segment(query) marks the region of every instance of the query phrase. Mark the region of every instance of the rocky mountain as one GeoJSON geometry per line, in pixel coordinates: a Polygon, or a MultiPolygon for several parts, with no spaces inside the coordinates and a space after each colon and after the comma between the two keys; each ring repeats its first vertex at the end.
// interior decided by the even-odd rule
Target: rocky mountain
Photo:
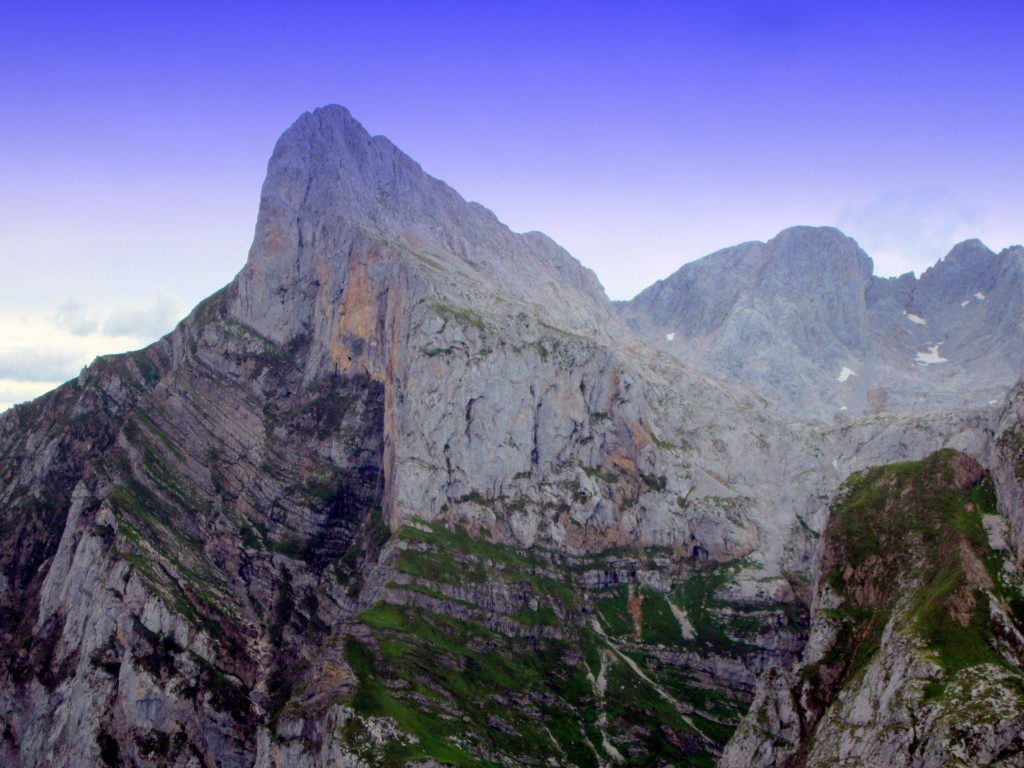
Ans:
{"type": "Polygon", "coordinates": [[[852,239],[831,228],[798,227],[784,231],[767,243],[753,242],[726,249],[686,265],[618,307],[623,317],[649,344],[719,378],[746,385],[786,416],[825,422],[879,412],[919,413],[996,405],[1021,374],[1024,359],[1024,250],[1019,245],[995,254],[975,239],[960,244],[918,279],[911,273],[887,280],[872,275],[873,263],[852,239]]]}
{"type": "MultiPolygon", "coordinates": [[[[815,663],[814,648],[852,652],[826,626],[876,627],[863,611],[909,612],[933,551],[921,550],[921,569],[900,571],[907,603],[871,603],[842,563],[851,550],[836,530],[852,472],[876,481],[875,465],[911,460],[970,467],[971,483],[949,487],[977,506],[956,519],[976,560],[998,550],[977,535],[977,509],[1017,554],[1024,525],[1019,482],[1020,395],[999,407],[902,408],[895,381],[887,408],[849,408],[849,419],[792,418],[793,406],[775,407],[743,376],[725,376],[705,359],[682,360],[645,341],[637,309],[615,308],[593,275],[543,234],[513,234],[487,210],[460,197],[381,137],[372,137],[341,107],[304,114],[279,140],[268,165],[252,249],[236,280],[198,306],[170,335],[142,351],[98,359],[73,382],[0,416],[0,764],[66,766],[713,765],[739,726],[725,759],[757,741],[750,717],[760,717],[772,681],[815,663]],[[976,488],[990,466],[998,503],[976,488]]],[[[777,344],[807,351],[885,344],[868,333],[899,302],[938,328],[950,296],[992,266],[969,245],[917,281],[874,282],[865,256],[834,230],[789,230],[767,245],[742,245],[732,298],[708,294],[719,278],[690,289],[688,338],[731,338],[749,307],[807,306],[752,355],[769,367],[777,344]],[[765,252],[789,248],[822,261],[818,294],[798,292],[785,264],[765,252]]],[[[1003,606],[1013,628],[1012,579],[967,582],[974,605],[1003,606]]],[[[908,375],[942,404],[976,372],[956,369],[953,383],[912,369],[908,375]]],[[[858,679],[847,666],[819,692],[831,706],[858,679]]],[[[984,653],[954,672],[977,669],[1005,651],[983,627],[984,653]]],[[[993,300],[1005,286],[1001,275],[983,290],[993,300]]],[[[806,754],[799,733],[785,755],[806,754]]],[[[942,699],[960,683],[927,691],[942,699]]],[[[1014,249],[999,262],[1013,275],[1014,249]]],[[[836,709],[837,733],[850,717],[836,709]]]]}

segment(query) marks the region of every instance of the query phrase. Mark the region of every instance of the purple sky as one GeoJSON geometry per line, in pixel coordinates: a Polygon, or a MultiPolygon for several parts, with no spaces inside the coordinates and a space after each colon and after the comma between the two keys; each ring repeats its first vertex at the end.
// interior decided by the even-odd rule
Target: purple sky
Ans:
{"type": "Polygon", "coordinates": [[[544,230],[596,271],[612,298],[626,298],[695,257],[744,240],[765,239],[791,224],[837,224],[875,256],[877,274],[922,270],[964,237],[979,236],[994,250],[1024,240],[1024,55],[1024,2],[940,2],[744,3],[467,3],[21,3],[0,13],[0,408],[72,375],[93,354],[147,343],[241,268],[250,242],[265,164],[277,137],[302,111],[328,103],[344,103],[370,132],[385,134],[433,174],[491,209],[515,230],[544,230]]]}

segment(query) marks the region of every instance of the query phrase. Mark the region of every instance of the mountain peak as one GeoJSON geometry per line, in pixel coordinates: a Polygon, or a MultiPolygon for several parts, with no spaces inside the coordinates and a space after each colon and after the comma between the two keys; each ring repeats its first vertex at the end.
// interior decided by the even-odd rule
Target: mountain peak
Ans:
{"type": "Polygon", "coordinates": [[[321,314],[333,311],[329,292],[343,289],[355,255],[395,265],[402,261],[438,267],[417,284],[425,290],[446,293],[455,281],[464,283],[463,297],[494,292],[564,308],[575,305],[581,315],[593,311],[608,313],[607,299],[595,275],[544,235],[516,235],[485,206],[468,202],[444,182],[434,178],[384,136],[371,136],[346,108],[334,104],[302,114],[280,137],[268,164],[252,248],[238,284],[237,316],[274,340],[284,342],[302,335],[316,322],[313,306],[319,301],[321,314]]]}
{"type": "Polygon", "coordinates": [[[419,165],[384,137],[370,135],[344,106],[330,105],[303,114],[280,137],[272,154],[262,192],[260,218],[276,215],[280,205],[289,214],[300,206],[305,208],[306,219],[312,214],[343,215],[347,220],[368,228],[386,228],[392,224],[409,224],[410,219],[438,217],[438,202],[451,206],[465,202],[451,188],[426,174],[419,165]]]}
{"type": "Polygon", "coordinates": [[[997,256],[976,238],[959,244],[918,280],[908,273],[898,278],[873,278],[873,262],[854,239],[833,227],[792,226],[766,242],[752,242],[725,249],[688,264],[618,308],[632,328],[658,348],[727,379],[741,381],[773,402],[802,416],[816,408],[824,419],[841,412],[847,416],[882,408],[915,411],[937,407],[939,399],[983,405],[1015,378],[1020,357],[1017,324],[1022,265],[1016,251],[997,256]],[[936,377],[955,370],[956,376],[936,377]]]}
{"type": "Polygon", "coordinates": [[[854,311],[862,302],[863,293],[870,281],[873,271],[873,262],[854,240],[833,227],[798,226],[785,229],[765,244],[762,256],[763,262],[758,281],[763,290],[782,296],[803,297],[830,301],[837,300],[837,296],[826,299],[835,290],[839,290],[847,310],[854,311]]]}
{"type": "Polygon", "coordinates": [[[996,254],[979,240],[975,238],[966,240],[954,246],[946,256],[924,272],[920,279],[921,289],[941,303],[968,299],[976,291],[989,292],[994,286],[997,279],[999,266],[996,254]]]}
{"type": "Polygon", "coordinates": [[[793,225],[782,230],[771,240],[786,239],[798,239],[810,241],[849,241],[856,245],[856,241],[835,227],[826,225],[793,225]]]}
{"type": "Polygon", "coordinates": [[[979,239],[971,238],[954,245],[947,255],[929,270],[935,270],[944,264],[948,266],[956,265],[963,268],[982,266],[993,259],[997,255],[979,239]]]}

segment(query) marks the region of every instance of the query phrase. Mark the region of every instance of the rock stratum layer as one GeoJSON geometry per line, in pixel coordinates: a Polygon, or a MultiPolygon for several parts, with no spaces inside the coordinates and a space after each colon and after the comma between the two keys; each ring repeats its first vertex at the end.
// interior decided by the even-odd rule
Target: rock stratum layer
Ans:
{"type": "MultiPolygon", "coordinates": [[[[465,201],[381,137],[371,137],[339,106],[304,114],[281,138],[271,157],[250,257],[235,281],[197,307],[170,335],[142,351],[98,359],[73,382],[0,416],[0,763],[7,765],[276,766],[713,765],[742,721],[727,758],[753,742],[748,707],[762,714],[768,682],[809,663],[809,649],[824,646],[821,567],[833,551],[834,492],[852,471],[954,448],[990,467],[1000,507],[988,500],[984,514],[1018,553],[1021,534],[1020,405],[1000,368],[986,385],[1004,403],[1000,408],[899,408],[900,397],[864,416],[796,419],[713,366],[688,365],[645,342],[621,318],[593,275],[543,234],[513,234],[483,207],[465,201]]],[[[870,281],[870,270],[835,231],[799,229],[778,236],[813,260],[827,252],[821,274],[840,316],[832,326],[808,309],[807,325],[847,346],[864,302],[842,280],[870,281]]],[[[742,310],[740,291],[720,310],[696,287],[678,301],[704,308],[692,316],[694,338],[742,310]]],[[[975,605],[1008,605],[1008,581],[972,594],[975,605]]],[[[973,528],[966,541],[975,558],[989,557],[973,528]]],[[[991,654],[958,669],[980,675],[991,654]]],[[[820,694],[841,696],[849,674],[820,694]]],[[[787,331],[813,347],[812,331],[787,331]]],[[[945,407],[948,387],[928,390],[945,407]]],[[[797,732],[792,754],[808,754],[797,732]]],[[[836,709],[837,729],[852,716],[836,709]]]]}

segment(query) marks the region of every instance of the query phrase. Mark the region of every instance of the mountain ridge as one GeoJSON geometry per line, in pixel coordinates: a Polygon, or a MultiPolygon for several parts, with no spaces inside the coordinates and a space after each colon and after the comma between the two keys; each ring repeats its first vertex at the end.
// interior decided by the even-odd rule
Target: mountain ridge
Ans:
{"type": "Polygon", "coordinates": [[[991,405],[1012,386],[1024,364],[1021,289],[1024,284],[1024,248],[1016,246],[995,254],[975,240],[963,242],[917,279],[910,273],[894,279],[872,276],[870,259],[854,241],[833,228],[798,227],[785,230],[767,243],[754,242],[723,250],[685,266],[628,302],[616,303],[620,314],[648,343],[717,377],[743,383],[788,416],[822,421],[886,410],[911,412],[991,405]]]}
{"type": "MultiPolygon", "coordinates": [[[[0,416],[0,758],[5,764],[230,766],[515,765],[712,764],[754,700],[761,675],[797,663],[812,628],[814,566],[834,492],[850,472],[951,447],[987,463],[995,445],[1014,450],[1015,411],[975,408],[928,414],[884,411],[825,425],[775,413],[751,391],[649,346],[621,321],[593,275],[542,234],[516,234],[429,176],[385,140],[371,139],[343,108],[306,113],[279,141],[268,168],[253,247],[238,278],[195,308],[169,336],[140,351],[97,359],[77,380],[0,416]]],[[[1022,514],[1008,480],[999,484],[1012,545],[1019,551],[1022,514]]],[[[836,262],[863,277],[863,260],[835,233],[836,262]]],[[[776,275],[773,283],[798,298],[789,280],[776,275]]],[[[810,237],[801,229],[779,242],[810,237]]]]}

